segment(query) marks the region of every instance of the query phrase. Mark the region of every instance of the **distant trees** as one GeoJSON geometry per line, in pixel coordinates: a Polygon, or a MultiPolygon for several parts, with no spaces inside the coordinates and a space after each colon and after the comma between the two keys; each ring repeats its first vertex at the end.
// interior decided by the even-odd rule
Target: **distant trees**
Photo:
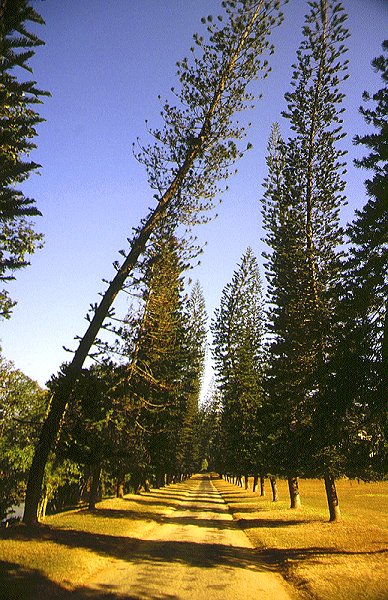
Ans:
{"type": "MultiPolygon", "coordinates": [[[[26,22],[44,24],[43,20],[27,0],[3,0],[0,4],[0,118],[1,122],[0,135],[0,280],[4,285],[14,278],[15,271],[29,264],[26,257],[42,246],[42,235],[35,232],[31,218],[41,214],[37,208],[33,199],[26,197],[19,187],[40,165],[26,159],[36,145],[32,140],[36,135],[36,125],[43,120],[35,110],[35,105],[42,102],[41,97],[50,95],[36,87],[36,81],[26,81],[18,76],[18,68],[32,73],[29,61],[35,53],[35,48],[44,43],[34,34],[26,29],[26,22]]],[[[15,302],[6,288],[0,291],[0,318],[9,318],[15,302]]]]}
{"type": "Polygon", "coordinates": [[[177,106],[165,101],[162,108],[163,129],[149,129],[155,143],[140,148],[137,157],[145,166],[157,205],[141,223],[130,243],[130,249],[121,265],[116,265],[117,273],[108,286],[99,305],[95,307],[88,329],[82,338],[67,371],[67,386],[63,385],[59,395],[54,395],[34,456],[28,484],[24,519],[26,523],[35,523],[46,462],[75,382],[117,295],[143,252],[152,234],[166,215],[172,227],[182,223],[187,225],[203,220],[202,211],[212,205],[212,200],[220,190],[219,185],[229,177],[232,165],[244,152],[236,143],[244,137],[244,129],[234,118],[235,114],[251,105],[252,99],[246,87],[262,71],[268,71],[268,62],[262,59],[263,53],[272,50],[267,39],[272,29],[282,21],[279,0],[261,1],[245,0],[242,4],[227,0],[223,3],[226,13],[226,21],[209,19],[207,27],[208,41],[197,34],[193,51],[198,50],[201,54],[192,61],[185,58],[177,65],[180,89],[175,91],[177,106]]]}
{"type": "Polygon", "coordinates": [[[162,234],[155,241],[151,252],[149,249],[144,276],[144,307],[140,316],[141,324],[136,342],[135,356],[130,365],[129,392],[140,410],[138,421],[144,429],[145,444],[149,454],[150,468],[154,470],[157,480],[161,485],[165,474],[173,474],[179,470],[177,451],[190,396],[192,381],[186,336],[182,274],[184,266],[177,237],[166,237],[162,234]]]}
{"type": "Polygon", "coordinates": [[[260,409],[263,399],[263,351],[264,319],[261,283],[257,260],[253,254],[252,250],[248,248],[233,276],[231,283],[227,284],[222,293],[220,307],[216,311],[211,327],[213,335],[213,354],[217,379],[220,391],[221,409],[221,436],[219,442],[222,452],[217,467],[221,472],[236,475],[261,473],[264,466],[261,461],[262,447],[258,422],[260,409]]]}

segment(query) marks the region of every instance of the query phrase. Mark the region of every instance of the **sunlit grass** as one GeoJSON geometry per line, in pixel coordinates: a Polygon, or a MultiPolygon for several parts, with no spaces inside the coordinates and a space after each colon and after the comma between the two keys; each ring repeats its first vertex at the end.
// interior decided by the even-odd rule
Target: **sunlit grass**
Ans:
{"type": "MultiPolygon", "coordinates": [[[[269,482],[264,498],[220,480],[213,480],[258,551],[260,557],[282,573],[298,590],[301,596],[321,600],[347,600],[351,599],[380,600],[387,599],[388,543],[386,516],[388,512],[388,482],[367,484],[340,480],[337,486],[343,518],[341,523],[329,524],[323,481],[303,480],[299,483],[303,507],[295,512],[289,509],[287,482],[278,481],[280,501],[272,503],[269,482]]],[[[3,563],[3,576],[0,570],[0,600],[30,600],[34,598],[54,597],[75,589],[79,598],[93,598],[93,580],[100,571],[117,566],[130,558],[139,540],[187,497],[187,484],[177,484],[139,496],[129,495],[122,499],[109,499],[99,503],[97,511],[77,510],[47,517],[43,527],[32,529],[22,526],[2,530],[0,537],[0,559],[3,563]]]]}
{"type": "Polygon", "coordinates": [[[375,600],[388,598],[388,539],[387,530],[388,498],[388,482],[360,483],[343,479],[337,482],[337,490],[343,517],[341,523],[329,523],[327,506],[323,481],[314,480],[300,480],[302,507],[298,510],[289,510],[287,481],[278,481],[280,500],[276,504],[271,501],[270,485],[266,484],[266,494],[265,498],[222,481],[215,482],[236,518],[255,546],[263,554],[264,558],[278,565],[284,574],[303,594],[324,600],[347,600],[351,598],[375,600]]]}
{"type": "Polygon", "coordinates": [[[98,510],[89,513],[86,509],[70,511],[47,517],[43,525],[37,528],[28,528],[22,525],[0,531],[0,600],[29,600],[33,597],[31,587],[35,578],[37,589],[53,592],[53,583],[60,591],[78,589],[92,579],[94,574],[103,569],[111,568],[121,562],[120,555],[129,552],[134,539],[141,539],[149,528],[153,526],[160,516],[160,508],[165,511],[172,510],[179,502],[179,493],[176,498],[171,498],[171,491],[175,486],[171,486],[168,491],[162,490],[157,494],[137,496],[129,495],[123,499],[108,499],[98,504],[98,510]],[[14,591],[7,587],[10,580],[14,591]]]}

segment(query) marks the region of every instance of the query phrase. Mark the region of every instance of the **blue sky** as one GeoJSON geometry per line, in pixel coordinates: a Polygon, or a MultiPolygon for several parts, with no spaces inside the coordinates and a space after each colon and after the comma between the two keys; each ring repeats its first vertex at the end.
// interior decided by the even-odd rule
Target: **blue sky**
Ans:
{"type": "MultiPolygon", "coordinates": [[[[148,188],[144,171],[132,156],[131,144],[138,137],[146,139],[145,119],[157,126],[160,108],[157,96],[168,97],[170,87],[176,84],[175,63],[188,54],[193,33],[201,30],[200,16],[220,13],[220,0],[65,0],[47,0],[33,2],[47,24],[38,31],[47,44],[38,50],[32,62],[34,76],[40,87],[52,92],[39,111],[47,121],[39,126],[38,147],[31,158],[42,165],[39,175],[32,175],[24,187],[25,193],[35,198],[43,217],[37,221],[37,229],[45,234],[45,247],[31,258],[31,266],[18,274],[10,289],[18,303],[11,320],[0,323],[0,338],[4,356],[29,376],[43,385],[69,356],[61,346],[76,348],[74,337],[83,334],[87,324],[84,318],[90,304],[98,301],[100,292],[105,290],[101,278],[109,279],[113,273],[112,262],[119,259],[118,250],[126,247],[126,239],[152,204],[152,193],[148,188]]],[[[221,293],[247,246],[251,246],[260,260],[263,249],[260,210],[261,184],[266,173],[265,154],[271,123],[281,120],[280,113],[285,107],[283,95],[288,90],[295,53],[300,41],[304,15],[308,9],[306,0],[291,0],[285,8],[285,22],[272,35],[277,50],[271,60],[272,74],[265,80],[256,82],[251,91],[264,95],[249,116],[253,124],[247,138],[254,146],[238,165],[239,172],[232,180],[214,221],[195,230],[202,244],[207,242],[201,266],[190,274],[202,284],[210,317],[218,305],[221,293]]],[[[349,41],[350,78],[342,88],[346,94],[344,127],[348,135],[344,145],[349,151],[346,195],[349,203],[342,216],[344,222],[351,220],[355,209],[366,202],[363,183],[367,173],[355,169],[351,161],[364,151],[351,145],[353,135],[367,130],[358,111],[363,90],[376,91],[382,82],[370,67],[370,61],[380,53],[388,22],[388,2],[384,0],[344,0],[351,37],[349,41]]]]}

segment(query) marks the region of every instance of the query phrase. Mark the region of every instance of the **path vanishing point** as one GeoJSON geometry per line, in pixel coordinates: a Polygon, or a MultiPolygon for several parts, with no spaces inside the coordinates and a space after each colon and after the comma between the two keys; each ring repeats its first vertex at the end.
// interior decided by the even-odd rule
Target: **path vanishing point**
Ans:
{"type": "Polygon", "coordinates": [[[130,562],[124,562],[100,573],[87,584],[94,589],[99,599],[104,597],[131,600],[147,600],[151,599],[168,600],[289,600],[296,598],[282,576],[260,560],[248,538],[233,519],[226,504],[209,476],[199,475],[179,485],[155,491],[155,495],[163,493],[166,508],[159,521],[146,529],[133,550],[130,562]],[[169,506],[168,499],[180,501],[169,506]]]}

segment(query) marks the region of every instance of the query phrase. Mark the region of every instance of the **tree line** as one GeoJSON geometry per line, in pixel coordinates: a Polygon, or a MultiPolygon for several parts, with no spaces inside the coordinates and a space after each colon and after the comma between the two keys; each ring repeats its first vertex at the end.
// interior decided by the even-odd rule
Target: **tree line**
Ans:
{"type": "MultiPolygon", "coordinates": [[[[365,183],[369,200],[345,232],[340,225],[340,210],[345,201],[341,84],[347,76],[345,12],[339,2],[324,0],[310,1],[283,117],[291,134],[283,138],[280,125],[274,124],[268,146],[265,191],[261,203],[268,253],[264,256],[268,296],[264,302],[258,261],[248,248],[230,284],[226,286],[211,325],[216,381],[210,403],[198,407],[205,352],[206,311],[199,283],[187,294],[183,275],[201,252],[190,234],[192,226],[203,221],[244,151],[245,130],[234,116],[253,102],[247,84],[268,72],[269,34],[283,20],[280,1],[226,0],[223,17],[203,19],[207,37],[194,35],[193,59],[178,62],[179,89],[174,89],[176,104],[164,100],[162,129],[148,128],[152,142],[135,146],[135,156],[145,167],[156,205],[135,231],[121,264],[115,262],[116,275],[108,282],[100,303],[92,305],[87,317],[89,325],[71,359],[48,384],[48,393],[35,389],[33,383],[21,375],[33,403],[8,402],[11,387],[3,386],[0,485],[4,491],[3,512],[20,497],[29,470],[24,521],[35,523],[49,501],[58,508],[79,500],[87,488],[89,505],[92,509],[102,489],[122,494],[128,485],[135,491],[186,477],[206,463],[227,477],[254,476],[255,483],[269,474],[276,499],[276,477],[288,477],[292,507],[299,505],[298,477],[322,477],[325,481],[331,521],[340,517],[334,479],[344,475],[368,478],[383,476],[386,456],[387,291],[386,86],[364,100],[376,103],[361,109],[367,123],[374,125],[374,132],[354,139],[371,151],[358,165],[372,170],[372,178],[365,183]],[[13,438],[19,422],[30,429],[24,465],[15,465],[13,438]],[[120,291],[131,298],[127,315],[119,319],[111,306],[120,291]],[[92,367],[83,366],[87,356],[95,361],[92,367]]],[[[2,280],[6,281],[40,242],[26,218],[38,214],[33,201],[15,189],[38,165],[24,162],[40,118],[31,107],[43,94],[34,83],[18,83],[13,68],[24,67],[41,41],[26,30],[25,21],[42,22],[27,0],[14,0],[1,3],[3,95],[3,141],[1,159],[6,167],[1,190],[3,239],[10,226],[19,232],[29,230],[30,247],[19,234],[20,245],[1,246],[2,280]]],[[[386,85],[388,60],[383,55],[372,62],[386,85]]],[[[5,382],[17,379],[16,370],[4,360],[2,367],[5,382]]],[[[4,291],[3,316],[9,317],[12,301],[4,291]]]]}

